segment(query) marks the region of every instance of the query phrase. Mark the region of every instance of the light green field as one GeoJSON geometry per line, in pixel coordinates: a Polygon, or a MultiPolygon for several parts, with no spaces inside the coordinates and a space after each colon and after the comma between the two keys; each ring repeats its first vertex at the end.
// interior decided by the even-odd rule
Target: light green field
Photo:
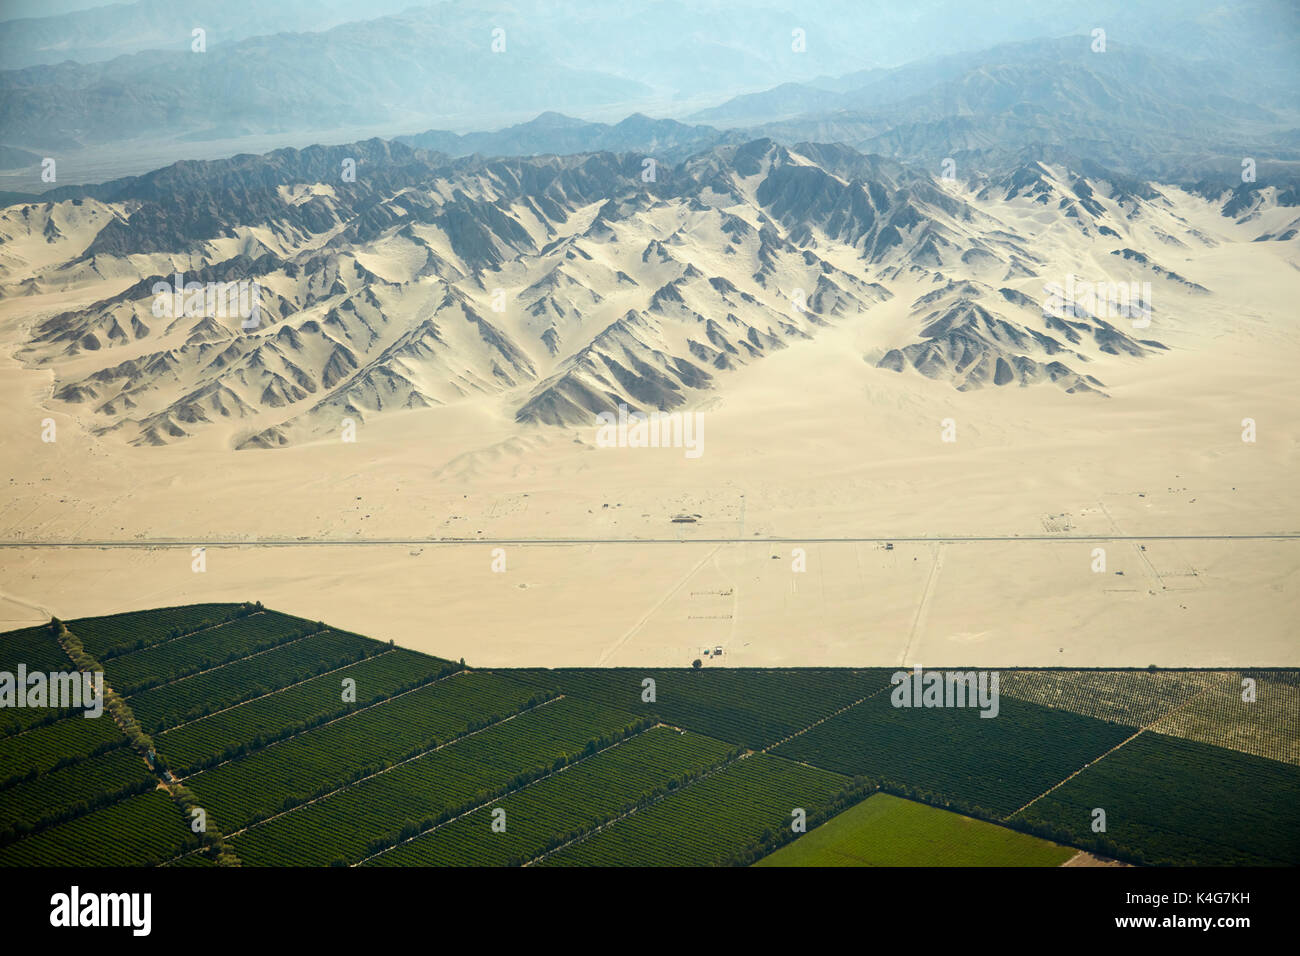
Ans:
{"type": "Polygon", "coordinates": [[[982,821],[879,792],[754,864],[767,866],[1059,866],[1078,851],[982,821]]]}

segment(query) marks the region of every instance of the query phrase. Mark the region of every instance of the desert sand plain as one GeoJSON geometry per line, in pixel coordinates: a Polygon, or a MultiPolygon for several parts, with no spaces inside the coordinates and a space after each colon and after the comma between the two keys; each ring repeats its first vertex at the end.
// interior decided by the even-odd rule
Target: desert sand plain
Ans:
{"type": "Polygon", "coordinates": [[[1300,242],[1249,242],[1261,227],[1240,228],[1190,198],[1183,213],[1221,242],[1165,261],[1216,294],[1158,302],[1151,330],[1170,350],[1144,359],[1105,357],[1088,369],[1105,383],[1110,396],[1070,395],[1050,386],[956,391],[950,383],[873,367],[881,342],[935,280],[905,276],[888,283],[894,297],[735,374],[701,405],[704,454],[691,460],[679,449],[596,448],[595,429],[518,425],[504,396],[491,395],[447,407],[389,413],[364,425],[353,444],[329,438],[275,450],[231,451],[232,434],[214,428],[176,445],[133,448],[48,404],[53,373],[24,367],[10,356],[32,318],[124,288],[131,275],[61,292],[0,300],[3,496],[0,519],[0,630],[61,618],[193,602],[247,600],[478,666],[687,665],[706,648],[725,648],[704,666],[824,665],[1141,666],[1300,666],[1300,521],[1294,495],[1300,436],[1295,380],[1300,363],[1300,242]],[[41,442],[41,421],[55,419],[57,441],[41,442]],[[955,420],[956,442],[941,441],[941,421],[955,420]],[[206,571],[192,571],[194,547],[205,547],[206,571]],[[1242,441],[1244,418],[1256,420],[1257,441],[1242,441]],[[1094,571],[1096,547],[1105,549],[1106,571],[1094,571]],[[797,547],[806,553],[806,571],[793,570],[797,547]]]}

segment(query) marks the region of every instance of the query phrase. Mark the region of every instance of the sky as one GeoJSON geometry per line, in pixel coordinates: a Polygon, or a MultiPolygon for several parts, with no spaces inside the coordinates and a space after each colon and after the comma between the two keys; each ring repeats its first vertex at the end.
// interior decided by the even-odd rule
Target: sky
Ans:
{"type": "Polygon", "coordinates": [[[29,17],[50,16],[107,5],[121,0],[0,0],[0,21],[29,17]]]}

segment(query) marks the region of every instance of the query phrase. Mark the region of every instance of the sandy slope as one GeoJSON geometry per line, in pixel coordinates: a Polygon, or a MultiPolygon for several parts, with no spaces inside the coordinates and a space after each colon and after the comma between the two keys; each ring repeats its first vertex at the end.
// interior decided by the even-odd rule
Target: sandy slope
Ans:
{"type": "MultiPolygon", "coordinates": [[[[1300,665],[1300,540],[1108,543],[1106,573],[1091,571],[1093,542],[839,543],[807,543],[807,572],[791,571],[793,542],[771,544],[747,539],[1044,534],[1205,535],[1300,532],[1292,490],[1300,442],[1294,383],[1300,348],[1295,304],[1300,298],[1296,243],[1248,243],[1249,231],[1184,197],[1180,212],[1219,244],[1160,251],[1160,260],[1216,294],[1158,305],[1152,329],[1172,350],[1146,359],[1108,358],[1088,370],[1103,380],[1111,397],[1068,395],[1051,387],[956,392],[948,383],[879,369],[866,360],[928,285],[902,278],[889,284],[895,298],[735,373],[703,403],[705,455],[690,461],[677,449],[597,449],[594,429],[518,426],[506,395],[489,395],[449,407],[389,414],[366,424],[355,444],[326,440],[274,451],[230,452],[234,426],[162,448],[133,448],[88,434],[83,421],[46,408],[51,372],[0,363],[0,455],[6,463],[0,532],[2,540],[171,540],[185,547],[153,550],[0,550],[0,628],[39,620],[39,606],[65,617],[202,600],[247,599],[478,665],[687,664],[707,646],[726,650],[705,666],[928,663],[1098,666],[1300,665]],[[682,543],[508,544],[506,573],[493,573],[487,544],[209,549],[205,574],[190,571],[193,540],[413,538],[680,538],[682,543]],[[58,442],[40,442],[41,420],[57,421],[58,442]],[[1241,419],[1258,422],[1258,442],[1241,442],[1241,419]],[[939,441],[944,418],[956,419],[958,441],[939,441]],[[671,524],[677,513],[699,514],[697,525],[671,524]]],[[[0,301],[6,341],[32,316],[120,289],[126,281],[108,277],[66,293],[0,301]]],[[[1035,250],[1077,272],[1083,255],[1066,235],[1052,235],[1035,250]]]]}

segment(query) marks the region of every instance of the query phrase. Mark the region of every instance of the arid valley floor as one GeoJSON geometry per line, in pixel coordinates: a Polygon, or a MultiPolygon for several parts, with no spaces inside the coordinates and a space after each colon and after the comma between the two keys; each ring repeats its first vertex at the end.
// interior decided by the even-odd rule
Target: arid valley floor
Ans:
{"type": "MultiPolygon", "coordinates": [[[[1069,394],[1048,384],[957,391],[952,381],[875,366],[912,323],[915,300],[964,277],[997,285],[1002,273],[867,265],[829,242],[818,253],[893,297],[832,317],[816,335],[728,373],[724,387],[692,397],[703,422],[703,455],[689,460],[680,449],[599,449],[594,425],[517,423],[521,388],[496,390],[429,408],[395,411],[366,420],[352,444],[320,428],[283,448],[232,450],[249,423],[219,421],[176,443],[143,448],[99,427],[90,407],[52,401],[54,386],[107,359],[40,367],[15,358],[40,318],[105,299],[164,266],[159,256],[121,258],[105,279],[58,270],[94,237],[64,224],[58,249],[4,213],[0,451],[8,483],[0,513],[0,629],[145,607],[248,599],[480,666],[685,665],[704,648],[724,647],[721,665],[868,666],[958,661],[981,666],[1294,666],[1300,663],[1300,525],[1293,495],[1300,443],[1293,376],[1300,360],[1298,241],[1252,242],[1293,210],[1268,209],[1244,224],[1223,216],[1207,200],[1164,186],[1164,206],[1186,231],[1160,251],[1163,263],[1211,292],[1204,296],[1157,284],[1151,334],[1167,349],[1144,357],[1097,354],[1088,371],[1106,384],[1106,394],[1069,394]],[[44,418],[56,423],[57,441],[41,441],[44,418]],[[206,547],[204,572],[193,571],[194,547],[206,547]],[[1256,422],[1256,441],[1241,440],[1245,418],[1256,422]],[[956,441],[941,440],[944,419],[954,420],[956,441]],[[1096,547],[1105,550],[1105,572],[1094,571],[1096,547]],[[807,571],[792,570],[802,547],[807,571]]],[[[1036,302],[1044,278],[1107,265],[1103,241],[1055,220],[1044,226],[1029,205],[977,203],[1026,237],[1042,261],[1014,285],[1036,302]]],[[[428,283],[378,242],[351,255],[410,289],[428,283]]],[[[619,227],[628,248],[668,236],[676,225],[654,208],[619,227]]],[[[679,254],[706,275],[738,275],[701,245],[679,254]]],[[[151,341],[122,345],[112,362],[157,348],[151,341]]],[[[574,218],[574,235],[590,223],[590,213],[574,218]]],[[[523,287],[537,274],[499,280],[523,287]]],[[[64,202],[50,216],[73,221],[64,202]]]]}

